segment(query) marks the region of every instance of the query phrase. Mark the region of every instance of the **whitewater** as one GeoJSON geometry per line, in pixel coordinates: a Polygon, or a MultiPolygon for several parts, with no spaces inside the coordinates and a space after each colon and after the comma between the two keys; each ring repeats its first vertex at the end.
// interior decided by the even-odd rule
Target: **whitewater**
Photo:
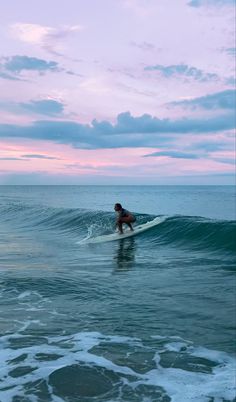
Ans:
{"type": "Polygon", "coordinates": [[[2,186],[0,190],[0,395],[0,402],[78,402],[123,402],[222,402],[235,401],[235,320],[236,312],[235,287],[236,237],[235,190],[230,186],[2,186]],[[137,227],[155,219],[160,223],[133,237],[96,244],[96,238],[114,233],[115,215],[113,211],[114,202],[120,202],[137,217],[137,227]]]}

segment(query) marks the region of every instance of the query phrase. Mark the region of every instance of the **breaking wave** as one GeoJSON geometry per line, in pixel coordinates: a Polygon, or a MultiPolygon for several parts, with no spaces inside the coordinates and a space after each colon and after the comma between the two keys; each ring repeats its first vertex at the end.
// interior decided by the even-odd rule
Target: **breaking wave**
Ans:
{"type": "MultiPolygon", "coordinates": [[[[29,206],[24,204],[14,203],[7,206],[0,206],[0,221],[13,225],[18,229],[36,230],[39,231],[54,231],[77,238],[94,237],[100,235],[108,234],[114,232],[114,214],[110,212],[100,211],[96,211],[74,208],[57,208],[37,206],[29,206]]],[[[222,250],[231,252],[236,251],[236,221],[220,220],[216,220],[199,217],[178,215],[178,216],[163,217],[162,223],[139,235],[139,238],[145,239],[153,243],[162,244],[169,244],[197,250],[197,249],[222,250]]],[[[137,224],[142,224],[154,219],[155,215],[137,214],[137,224]]]]}

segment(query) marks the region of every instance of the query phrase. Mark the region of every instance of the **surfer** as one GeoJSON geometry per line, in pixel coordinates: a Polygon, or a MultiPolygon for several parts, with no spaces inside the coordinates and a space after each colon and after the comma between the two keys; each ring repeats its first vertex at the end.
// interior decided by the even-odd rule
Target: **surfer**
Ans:
{"type": "Polygon", "coordinates": [[[129,227],[132,232],[133,230],[132,223],[136,221],[136,220],[135,216],[128,211],[124,209],[120,203],[116,203],[114,207],[115,212],[116,210],[118,217],[117,215],[116,225],[118,228],[120,234],[123,234],[123,226],[122,228],[123,223],[126,223],[129,227]]]}

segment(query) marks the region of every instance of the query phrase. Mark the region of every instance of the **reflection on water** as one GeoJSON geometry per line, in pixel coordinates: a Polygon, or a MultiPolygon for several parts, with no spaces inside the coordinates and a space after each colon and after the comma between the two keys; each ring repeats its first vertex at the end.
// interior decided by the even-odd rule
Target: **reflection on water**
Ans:
{"type": "Polygon", "coordinates": [[[114,260],[116,263],[116,271],[121,270],[126,270],[130,269],[134,266],[135,258],[135,253],[136,247],[135,240],[132,236],[131,238],[128,238],[120,240],[119,243],[118,247],[114,256],[114,260]]]}

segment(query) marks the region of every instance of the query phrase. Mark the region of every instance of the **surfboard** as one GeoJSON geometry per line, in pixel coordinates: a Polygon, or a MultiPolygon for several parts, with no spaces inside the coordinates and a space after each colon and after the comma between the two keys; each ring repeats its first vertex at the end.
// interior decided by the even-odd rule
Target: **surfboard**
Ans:
{"type": "Polygon", "coordinates": [[[116,241],[135,236],[163,222],[166,219],[163,217],[157,217],[151,221],[149,221],[144,224],[139,225],[134,227],[134,230],[132,231],[125,229],[123,234],[120,234],[117,232],[111,234],[98,236],[93,238],[87,238],[77,243],[82,244],[91,244],[107,242],[116,241]]]}

